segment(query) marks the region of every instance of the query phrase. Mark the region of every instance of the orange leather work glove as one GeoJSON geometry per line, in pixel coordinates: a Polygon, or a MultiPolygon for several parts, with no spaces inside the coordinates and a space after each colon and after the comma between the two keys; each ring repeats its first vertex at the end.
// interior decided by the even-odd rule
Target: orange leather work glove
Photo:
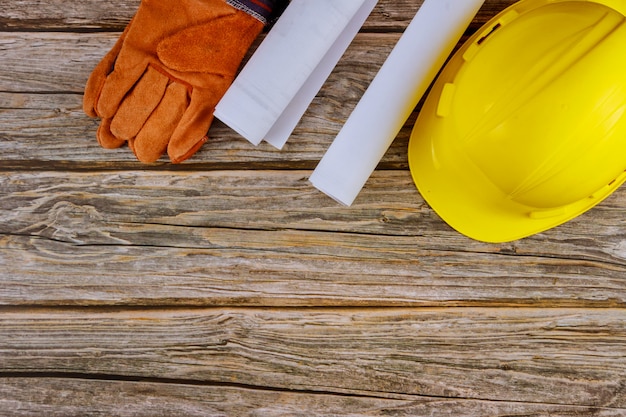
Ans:
{"type": "MultiPolygon", "coordinates": [[[[207,139],[207,133],[212,122],[214,108],[232,82],[245,54],[264,26],[262,20],[243,11],[245,7],[233,7],[224,0],[142,0],[139,9],[115,45],[93,71],[87,83],[84,98],[84,110],[89,116],[102,118],[97,134],[98,142],[105,148],[115,148],[127,143],[141,162],[155,162],[166,150],[172,162],[179,163],[193,155],[207,139]]],[[[272,2],[268,0],[253,0],[255,5],[263,6],[265,12],[270,10],[272,2]]],[[[246,2],[234,1],[235,6],[246,2]]]]}

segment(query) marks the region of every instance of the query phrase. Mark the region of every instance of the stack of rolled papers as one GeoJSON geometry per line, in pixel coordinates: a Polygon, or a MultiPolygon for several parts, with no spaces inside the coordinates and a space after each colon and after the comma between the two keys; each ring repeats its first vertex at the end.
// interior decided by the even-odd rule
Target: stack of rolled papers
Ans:
{"type": "Polygon", "coordinates": [[[378,0],[292,0],[216,107],[215,116],[256,146],[264,140],[280,150],[283,146],[319,90],[375,6],[378,0]]]}

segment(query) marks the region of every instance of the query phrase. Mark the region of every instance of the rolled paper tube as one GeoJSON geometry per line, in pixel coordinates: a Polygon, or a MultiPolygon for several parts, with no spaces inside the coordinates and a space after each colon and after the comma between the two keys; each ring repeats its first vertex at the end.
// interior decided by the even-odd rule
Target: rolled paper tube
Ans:
{"type": "MultiPolygon", "coordinates": [[[[317,66],[303,83],[299,91],[295,94],[282,113],[274,120],[271,128],[264,136],[263,140],[278,149],[282,149],[296,126],[334,68],[362,26],[376,4],[378,0],[359,0],[363,4],[354,14],[317,66]]],[[[307,53],[300,48],[301,53],[307,53]]],[[[356,0],[345,0],[354,2],[356,0]]],[[[333,1],[337,4],[337,0],[333,1]]]]}
{"type": "Polygon", "coordinates": [[[281,148],[309,105],[375,5],[377,0],[292,0],[286,9],[247,63],[216,107],[215,116],[256,146],[264,139],[276,147],[281,148]]]}
{"type": "Polygon", "coordinates": [[[485,0],[425,0],[413,19],[395,46],[346,122],[309,179],[315,187],[344,205],[351,205],[429,86],[485,0]]]}

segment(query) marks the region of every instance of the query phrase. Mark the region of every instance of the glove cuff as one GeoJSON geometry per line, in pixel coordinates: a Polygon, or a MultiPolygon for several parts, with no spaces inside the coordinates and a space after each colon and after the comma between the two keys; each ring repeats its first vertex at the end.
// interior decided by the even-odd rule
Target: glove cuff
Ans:
{"type": "Polygon", "coordinates": [[[278,0],[226,0],[226,3],[235,8],[243,11],[262,22],[264,25],[268,25],[272,20],[278,0]]]}

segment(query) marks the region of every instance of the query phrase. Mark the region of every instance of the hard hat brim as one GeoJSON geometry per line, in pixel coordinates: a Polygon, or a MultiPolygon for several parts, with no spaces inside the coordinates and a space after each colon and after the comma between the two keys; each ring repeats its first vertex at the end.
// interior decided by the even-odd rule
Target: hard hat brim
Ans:
{"type": "Polygon", "coordinates": [[[456,163],[462,155],[447,155],[446,150],[436,149],[431,139],[437,133],[436,128],[429,130],[430,136],[424,134],[423,126],[419,129],[414,129],[409,142],[409,164],[413,180],[423,198],[446,223],[459,232],[475,240],[493,243],[500,243],[520,239],[550,229],[566,222],[595,206],[619,187],[626,179],[624,175],[586,199],[564,206],[548,209],[540,209],[522,204],[513,200],[489,181],[479,169],[470,163],[461,165],[456,163]]]}

